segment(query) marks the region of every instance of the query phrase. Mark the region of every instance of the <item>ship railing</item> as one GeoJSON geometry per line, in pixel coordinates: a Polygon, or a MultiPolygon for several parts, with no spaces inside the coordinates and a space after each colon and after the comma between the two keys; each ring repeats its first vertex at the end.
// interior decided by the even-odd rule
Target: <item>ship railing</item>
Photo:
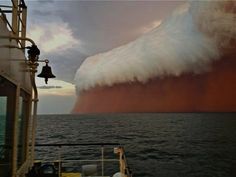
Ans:
{"type": "MultiPolygon", "coordinates": [[[[24,0],[11,0],[11,5],[0,5],[0,18],[5,22],[8,29],[11,33],[11,35],[22,38],[25,38],[26,36],[26,31],[27,11],[27,7],[25,4],[24,0]]],[[[18,46],[23,49],[25,48],[25,40],[20,40],[16,39],[18,46]]]]}
{"type": "MultiPolygon", "coordinates": [[[[44,150],[43,157],[40,154],[41,160],[36,160],[35,162],[36,166],[41,166],[38,164],[53,164],[56,168],[59,174],[66,171],[82,171],[83,175],[83,167],[85,168],[89,166],[94,165],[99,168],[100,174],[101,176],[105,176],[105,173],[107,173],[105,166],[111,169],[111,163],[115,163],[113,165],[114,168],[116,162],[116,168],[118,168],[118,171],[126,177],[132,177],[132,173],[128,165],[127,160],[124,149],[119,143],[78,143],[74,144],[60,143],[60,144],[56,143],[56,144],[35,144],[36,149],[36,153],[40,151],[41,148],[47,148],[46,151],[49,149],[53,152],[53,157],[48,157],[44,150]],[[90,159],[81,159],[88,155],[93,155],[94,151],[91,154],[91,149],[100,147],[100,153],[95,153],[97,157],[91,157],[95,159],[88,158],[90,159]],[[105,149],[111,150],[110,146],[116,147],[113,149],[113,153],[117,154],[119,158],[111,158],[111,151],[108,154],[110,155],[105,154],[105,149]],[[73,151],[76,151],[77,155],[76,153],[71,159],[71,155],[72,154],[68,155],[69,149],[69,148],[73,148],[73,151]],[[67,148],[66,151],[67,152],[63,151],[63,148],[67,148]],[[109,166],[104,164],[109,162],[109,166]],[[86,153],[86,150],[90,151],[86,153]],[[79,155],[79,158],[75,157],[79,155]],[[76,168],[79,167],[80,169],[76,168]]],[[[47,153],[52,154],[51,151],[47,153]]]]}

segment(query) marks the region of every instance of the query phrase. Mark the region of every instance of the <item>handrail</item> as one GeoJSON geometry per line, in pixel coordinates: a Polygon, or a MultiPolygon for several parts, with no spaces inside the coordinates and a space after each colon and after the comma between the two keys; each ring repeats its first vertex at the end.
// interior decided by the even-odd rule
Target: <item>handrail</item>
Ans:
{"type": "Polygon", "coordinates": [[[121,144],[119,143],[61,143],[45,144],[37,144],[36,142],[35,146],[38,147],[55,147],[70,146],[68,147],[75,146],[121,146],[121,144]]]}
{"type": "Polygon", "coordinates": [[[21,40],[28,41],[33,45],[35,45],[35,43],[31,38],[23,37],[9,36],[0,35],[0,38],[9,39],[21,40]]]}
{"type": "Polygon", "coordinates": [[[49,159],[45,158],[40,159],[42,160],[38,160],[34,163],[47,164],[55,164],[55,161],[58,165],[58,174],[61,174],[63,168],[67,167],[67,164],[69,168],[74,168],[75,166],[74,165],[78,163],[89,162],[95,162],[100,163],[100,170],[101,176],[104,176],[105,168],[104,163],[107,162],[118,162],[120,166],[120,168],[119,172],[123,174],[124,176],[125,177],[132,177],[131,171],[130,170],[127,164],[126,158],[124,154],[124,149],[121,145],[120,143],[113,143],[107,142],[109,143],[46,143],[40,144],[36,143],[35,146],[36,148],[49,147],[57,147],[58,149],[53,156],[54,156],[53,161],[51,158],[53,157],[49,157],[49,159]],[[80,158],[76,157],[72,158],[73,159],[67,157],[67,152],[62,153],[61,148],[66,147],[74,147],[77,146],[100,146],[101,150],[101,158],[89,159],[83,158],[87,156],[79,155],[81,156],[80,158]],[[114,154],[118,154],[118,158],[110,158],[112,157],[107,155],[105,159],[104,150],[106,148],[111,148],[109,147],[104,147],[107,146],[116,146],[116,148],[114,148],[114,154]],[[62,155],[63,153],[63,157],[62,159],[62,155]]]}
{"type": "Polygon", "coordinates": [[[0,5],[0,9],[1,7],[6,8],[12,8],[12,6],[6,5],[0,5]]]}

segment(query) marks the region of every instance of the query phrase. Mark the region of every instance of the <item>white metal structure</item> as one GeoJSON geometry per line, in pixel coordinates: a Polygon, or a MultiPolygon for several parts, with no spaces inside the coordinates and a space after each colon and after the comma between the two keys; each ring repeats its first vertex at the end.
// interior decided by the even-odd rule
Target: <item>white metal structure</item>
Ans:
{"type": "MultiPolygon", "coordinates": [[[[25,41],[30,39],[25,38],[26,34],[26,24],[27,8],[23,0],[12,0],[12,5],[8,6],[4,5],[0,7],[0,102],[1,108],[0,117],[1,115],[0,142],[1,153],[0,160],[0,177],[24,176],[28,171],[33,162],[32,144],[34,137],[33,129],[31,128],[35,121],[35,116],[31,115],[32,109],[32,103],[35,92],[33,92],[31,78],[34,78],[31,72],[26,72],[27,70],[32,69],[27,63],[24,52],[25,41]],[[11,20],[6,17],[9,12],[11,15],[11,20]]],[[[33,104],[34,107],[37,104],[33,104]]]]}

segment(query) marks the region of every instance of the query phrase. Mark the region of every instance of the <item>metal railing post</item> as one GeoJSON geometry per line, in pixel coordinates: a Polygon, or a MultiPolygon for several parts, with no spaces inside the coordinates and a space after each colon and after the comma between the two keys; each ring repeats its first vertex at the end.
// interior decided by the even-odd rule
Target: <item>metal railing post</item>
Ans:
{"type": "MultiPolygon", "coordinates": [[[[22,9],[22,18],[21,33],[21,37],[24,38],[26,37],[26,30],[27,22],[26,24],[27,20],[27,9],[28,8],[24,7],[22,9]]],[[[21,40],[22,47],[24,48],[25,46],[25,41],[23,40],[21,40]]]]}
{"type": "Polygon", "coordinates": [[[13,35],[17,36],[19,35],[18,32],[18,0],[12,0],[12,5],[13,3],[12,10],[12,25],[13,35]]]}
{"type": "Polygon", "coordinates": [[[102,156],[101,160],[102,172],[102,176],[104,176],[104,146],[102,146],[101,149],[101,158],[102,156]]]}
{"type": "Polygon", "coordinates": [[[58,159],[58,171],[59,177],[61,177],[61,161],[62,163],[61,158],[61,150],[62,146],[59,146],[59,150],[58,155],[59,156],[58,159]]]}
{"type": "Polygon", "coordinates": [[[17,85],[16,90],[16,96],[15,107],[14,118],[13,139],[13,144],[12,161],[12,177],[15,177],[16,176],[17,166],[18,161],[17,154],[18,148],[17,150],[18,142],[18,126],[19,110],[19,101],[20,93],[20,89],[19,85],[17,85]]]}

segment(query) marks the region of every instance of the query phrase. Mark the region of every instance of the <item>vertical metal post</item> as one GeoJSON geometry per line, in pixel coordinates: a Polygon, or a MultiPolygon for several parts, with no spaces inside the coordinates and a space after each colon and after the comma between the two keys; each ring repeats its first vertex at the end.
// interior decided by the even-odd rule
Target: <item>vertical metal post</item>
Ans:
{"type": "MultiPolygon", "coordinates": [[[[21,37],[24,38],[26,37],[26,30],[27,16],[27,8],[23,8],[22,11],[22,25],[21,29],[22,27],[21,32],[21,37]]],[[[23,40],[21,40],[22,47],[25,47],[25,41],[23,40]]]]}
{"type": "Polygon", "coordinates": [[[101,160],[102,172],[102,176],[104,176],[104,146],[102,146],[101,149],[101,160]]]}
{"type": "MultiPolygon", "coordinates": [[[[26,153],[27,163],[31,158],[30,148],[31,140],[31,136],[30,134],[32,126],[31,125],[32,121],[31,117],[32,109],[32,99],[30,99],[28,105],[29,103],[28,111],[30,112],[27,112],[27,130],[26,145],[26,153]]],[[[32,95],[31,96],[32,98],[32,95]]]]}
{"type": "Polygon", "coordinates": [[[119,156],[120,168],[120,172],[123,174],[125,174],[125,167],[124,156],[124,152],[122,147],[119,147],[119,156]]]}
{"type": "MultiPolygon", "coordinates": [[[[27,22],[26,24],[27,20],[27,7],[23,7],[22,10],[22,18],[21,33],[21,37],[24,38],[26,37],[26,30],[27,22]]],[[[21,40],[22,47],[25,47],[25,40],[21,40]]]]}
{"type": "Polygon", "coordinates": [[[19,101],[20,93],[20,89],[19,85],[17,85],[16,90],[15,107],[14,120],[13,124],[14,122],[13,135],[13,147],[12,164],[12,177],[15,177],[16,176],[17,166],[17,153],[18,147],[17,149],[18,143],[18,124],[19,108],[19,101]]]}
{"type": "Polygon", "coordinates": [[[31,149],[32,156],[32,160],[31,158],[32,164],[34,160],[35,148],[35,137],[36,133],[37,121],[37,99],[36,101],[34,97],[33,104],[34,102],[33,107],[33,109],[32,122],[33,120],[32,125],[32,151],[31,149]]]}
{"type": "Polygon", "coordinates": [[[31,152],[32,156],[31,157],[31,164],[32,166],[34,161],[35,147],[35,139],[37,123],[37,108],[38,98],[38,94],[36,85],[35,80],[35,74],[37,71],[37,69],[38,63],[32,63],[31,66],[31,81],[33,89],[33,94],[34,96],[32,102],[33,100],[33,107],[32,124],[32,135],[31,139],[32,137],[31,152]]]}
{"type": "Polygon", "coordinates": [[[61,177],[61,150],[62,146],[59,146],[59,150],[58,155],[59,156],[58,159],[58,171],[59,177],[61,177]]]}
{"type": "Polygon", "coordinates": [[[13,35],[17,36],[19,35],[18,32],[18,0],[12,0],[12,23],[13,35]]]}

